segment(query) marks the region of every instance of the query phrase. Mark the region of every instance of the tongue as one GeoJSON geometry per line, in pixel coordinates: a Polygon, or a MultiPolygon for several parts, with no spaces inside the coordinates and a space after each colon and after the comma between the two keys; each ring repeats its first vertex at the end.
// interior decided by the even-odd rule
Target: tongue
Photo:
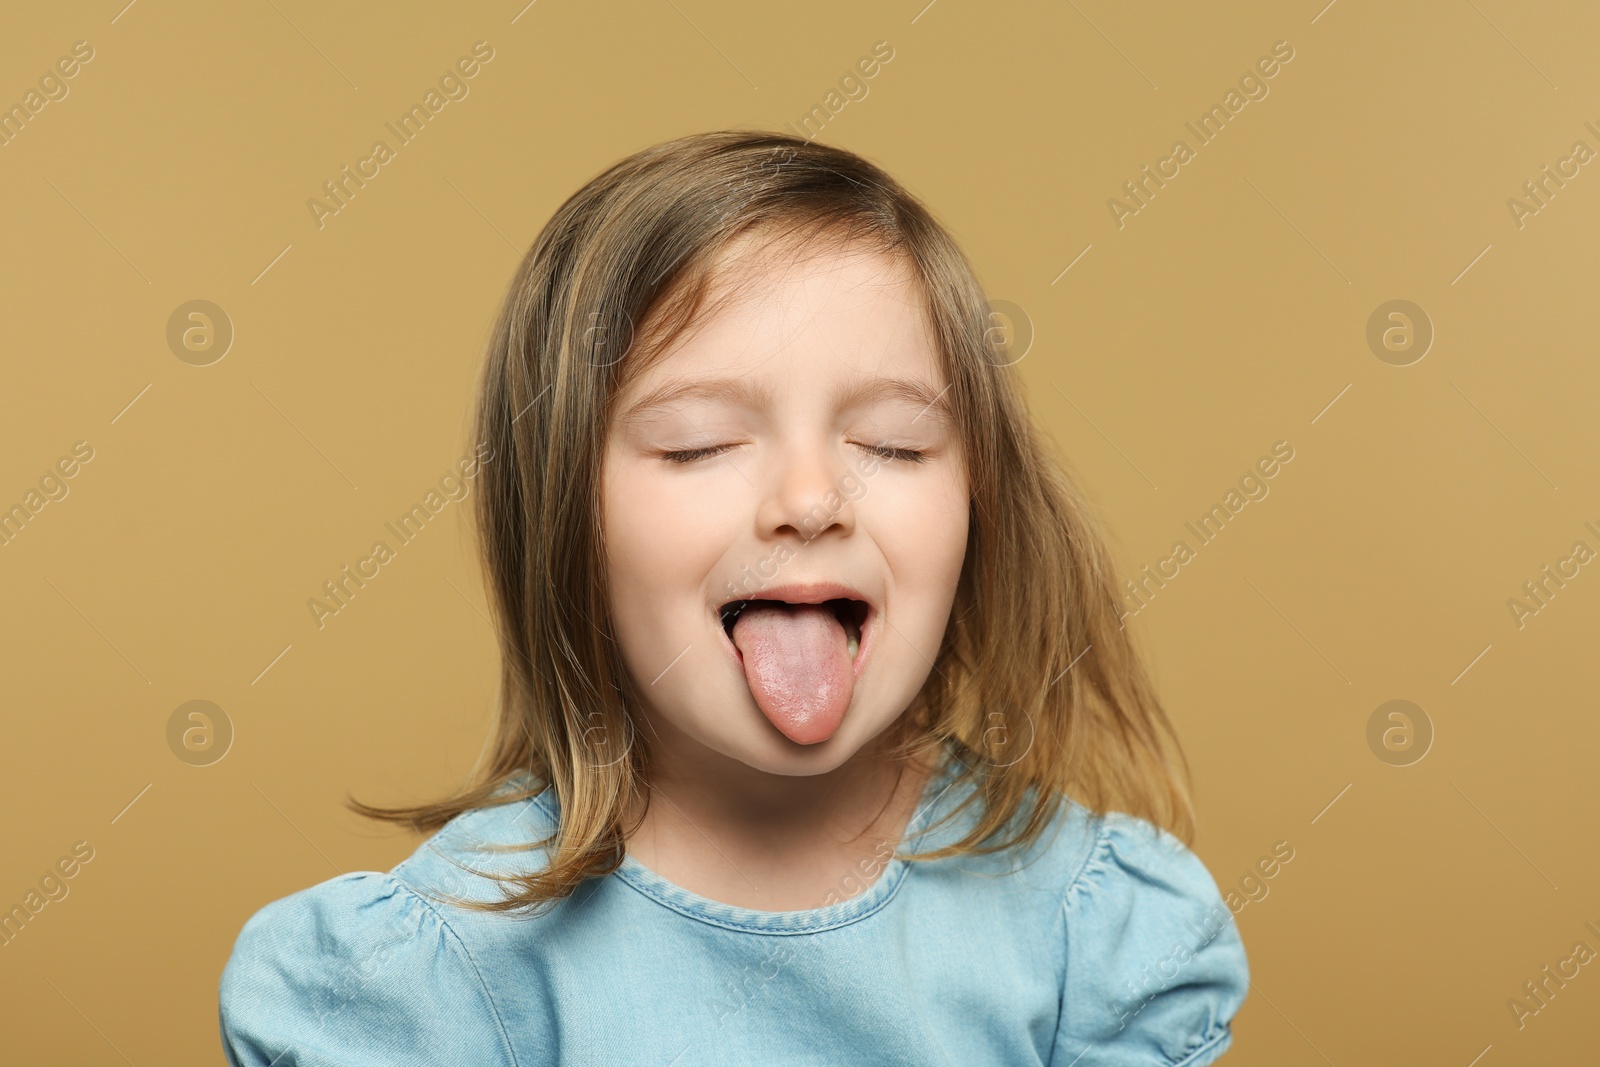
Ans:
{"type": "Polygon", "coordinates": [[[741,652],[748,685],[760,709],[778,730],[797,744],[811,744],[826,740],[836,731],[851,700],[854,679],[847,635],[837,617],[825,605],[789,605],[777,601],[749,601],[734,624],[732,639],[741,652]]]}

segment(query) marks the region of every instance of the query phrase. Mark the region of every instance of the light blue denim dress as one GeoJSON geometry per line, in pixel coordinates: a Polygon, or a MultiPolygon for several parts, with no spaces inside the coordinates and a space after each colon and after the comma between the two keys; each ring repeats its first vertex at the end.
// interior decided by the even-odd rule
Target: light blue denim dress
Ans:
{"type": "MultiPolygon", "coordinates": [[[[350,872],[266,905],[245,924],[220,981],[220,1021],[224,1048],[233,1067],[465,1067],[775,1065],[1047,1065],[1057,1067],[1200,1067],[1220,1059],[1231,1043],[1230,1023],[1249,989],[1246,955],[1231,913],[1202,861],[1169,834],[1121,812],[1098,818],[1072,800],[1028,852],[908,863],[894,857],[833,904],[805,911],[765,912],[715,902],[670,883],[629,856],[616,873],[591,881],[543,916],[475,912],[429,899],[429,894],[498,900],[497,884],[461,869],[527,870],[543,852],[491,853],[479,847],[543,838],[560,815],[553,789],[459,816],[388,873],[350,872]]],[[[954,840],[975,812],[939,830],[933,824],[959,797],[948,763],[930,782],[901,852],[954,840]]]]}

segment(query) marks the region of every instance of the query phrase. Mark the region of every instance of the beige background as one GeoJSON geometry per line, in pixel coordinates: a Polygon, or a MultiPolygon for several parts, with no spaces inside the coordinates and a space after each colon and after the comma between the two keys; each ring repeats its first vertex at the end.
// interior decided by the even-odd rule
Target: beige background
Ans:
{"type": "Polygon", "coordinates": [[[1581,540],[1600,551],[1594,320],[1600,165],[1588,165],[1519,229],[1506,201],[1600,126],[1600,14],[1580,3],[1233,3],[1221,11],[1108,2],[752,5],[695,0],[625,4],[326,5],[284,0],[228,6],[111,0],[71,10],[8,10],[0,27],[0,103],[17,102],[79,39],[96,54],[0,153],[3,208],[0,505],[10,507],[81,439],[95,455],[0,553],[3,849],[0,903],[17,903],[76,841],[90,842],[93,858],[0,954],[6,1062],[217,1063],[216,982],[242,922],[264,903],[343,871],[389,868],[415,843],[343,812],[344,794],[388,801],[436,795],[473,764],[493,701],[493,647],[461,503],[450,508],[320,631],[305,605],[466,452],[470,388],[490,319],[517,258],[562,199],[621,155],[690,130],[795,123],[882,39],[895,55],[819,133],[888,167],[954,229],[994,296],[1024,308],[1037,337],[1019,367],[1034,408],[1109,521],[1125,575],[1153,563],[1279,439],[1296,458],[1128,624],[1139,630],[1194,764],[1202,829],[1196,848],[1225,890],[1283,839],[1296,855],[1238,915],[1253,972],[1229,1064],[1549,1064],[1591,1060],[1600,1026],[1600,966],[1586,966],[1519,1031],[1506,1002],[1600,926],[1593,648],[1600,616],[1600,567],[1588,565],[1520,629],[1506,602],[1581,540]],[[320,231],[305,204],[480,39],[496,51],[469,87],[320,231]],[[1281,39],[1296,57],[1122,229],[1106,204],[1281,39]],[[1373,309],[1399,297],[1421,305],[1438,333],[1425,359],[1401,368],[1378,360],[1364,338],[1373,309]],[[196,298],[220,304],[237,332],[225,359],[200,368],[178,360],[164,338],[174,308],[196,298]],[[1426,759],[1393,767],[1368,748],[1368,717],[1391,698],[1416,702],[1436,732],[1426,759]],[[216,702],[236,733],[220,762],[187,766],[167,745],[168,718],[195,698],[216,702]]]}

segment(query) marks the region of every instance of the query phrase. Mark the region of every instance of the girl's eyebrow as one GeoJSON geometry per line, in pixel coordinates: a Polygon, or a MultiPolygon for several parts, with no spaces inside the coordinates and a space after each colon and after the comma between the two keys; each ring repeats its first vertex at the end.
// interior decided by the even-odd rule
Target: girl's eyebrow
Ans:
{"type": "Polygon", "coordinates": [[[635,421],[656,408],[668,408],[687,399],[700,399],[729,402],[754,409],[765,407],[770,401],[769,391],[742,378],[725,379],[670,380],[647,393],[627,409],[620,417],[620,421],[635,421]]]}
{"type": "Polygon", "coordinates": [[[837,399],[838,406],[844,409],[875,400],[900,400],[917,405],[920,409],[917,418],[929,417],[934,420],[949,420],[952,416],[951,409],[945,398],[950,386],[937,390],[921,379],[874,377],[862,381],[844,391],[837,399]]]}
{"type": "MultiPolygon", "coordinates": [[[[770,391],[743,378],[670,381],[650,391],[633,404],[619,417],[621,421],[637,420],[656,408],[670,408],[675,404],[692,398],[728,402],[758,410],[770,405],[770,391]]],[[[835,401],[838,407],[845,408],[880,399],[901,400],[918,405],[920,410],[917,418],[930,417],[936,420],[948,420],[953,415],[945,397],[949,387],[938,390],[920,379],[873,377],[854,384],[841,392],[835,401]]]]}

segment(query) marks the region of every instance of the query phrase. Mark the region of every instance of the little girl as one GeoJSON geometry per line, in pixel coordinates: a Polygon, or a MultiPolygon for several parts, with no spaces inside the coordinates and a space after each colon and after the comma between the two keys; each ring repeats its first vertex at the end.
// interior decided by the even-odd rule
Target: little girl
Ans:
{"type": "Polygon", "coordinates": [[[220,983],[222,1041],[234,1067],[801,1064],[1201,1067],[1224,1054],[1249,981],[1242,940],[1209,872],[1189,849],[1194,823],[1178,743],[1119,619],[1111,561],[1094,521],[1033,430],[978,280],[948,233],[886,173],[852,153],[783,135],[732,130],[664,142],[617,163],[568,199],[538,237],[504,300],[478,392],[479,528],[501,654],[499,726],[471,784],[437,804],[356,810],[435,834],[390,873],[350,872],[265,906],[245,924],[220,983]]]}

